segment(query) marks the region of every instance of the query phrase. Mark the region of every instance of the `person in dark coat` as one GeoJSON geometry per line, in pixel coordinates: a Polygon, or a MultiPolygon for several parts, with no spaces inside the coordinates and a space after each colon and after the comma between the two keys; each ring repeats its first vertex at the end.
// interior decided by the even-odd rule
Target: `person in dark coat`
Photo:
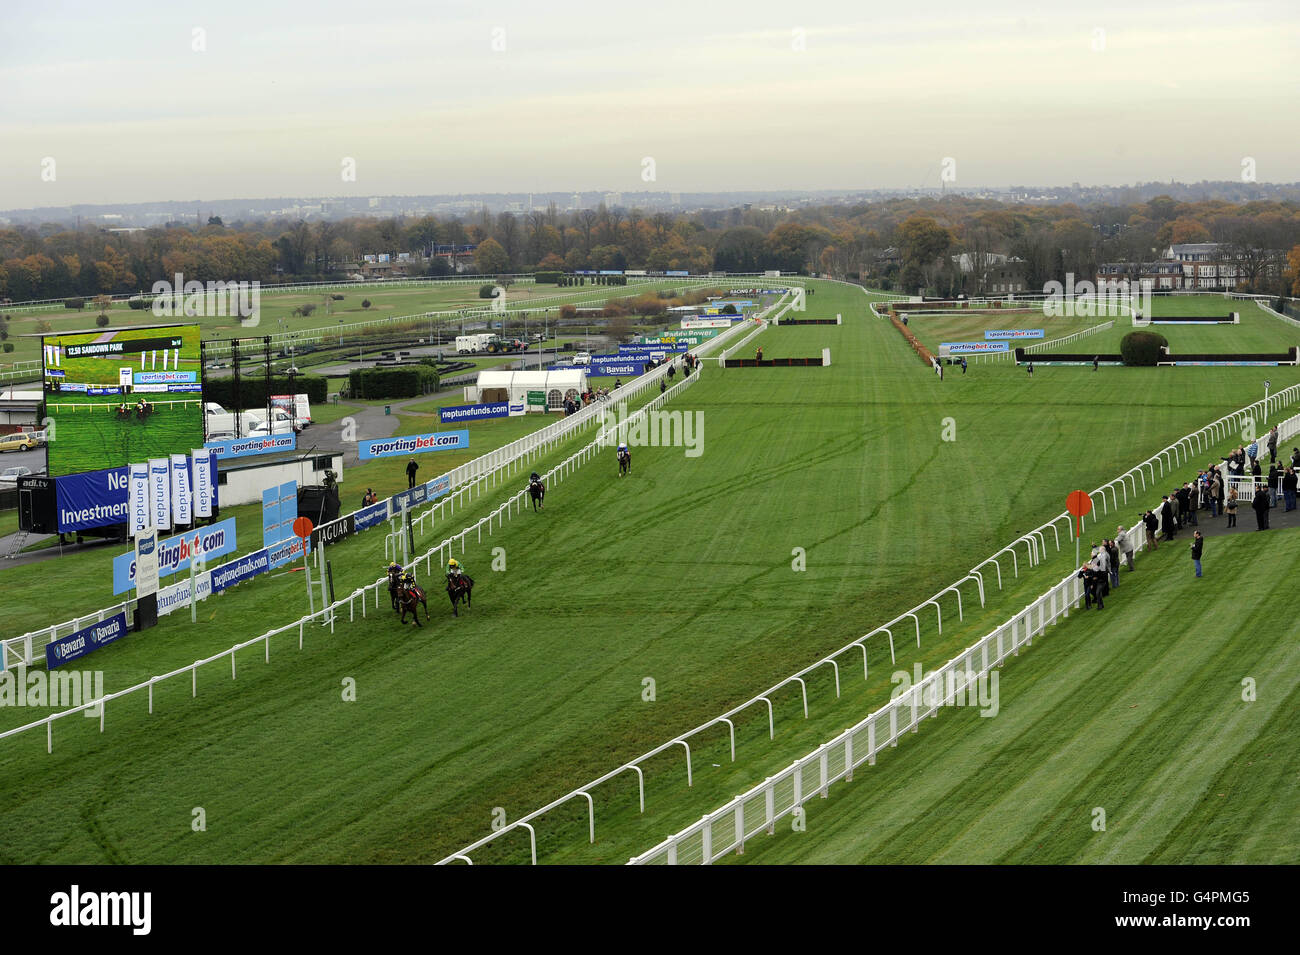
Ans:
{"type": "Polygon", "coordinates": [[[1268,475],[1268,484],[1270,507],[1276,506],[1277,498],[1277,489],[1282,473],[1276,464],[1270,464],[1268,475]]]}
{"type": "Polygon", "coordinates": [[[1269,529],[1269,502],[1268,491],[1262,486],[1257,486],[1251,507],[1256,512],[1257,524],[1257,530],[1269,529]]]}
{"type": "Polygon", "coordinates": [[[1165,541],[1173,541],[1176,531],[1175,516],[1173,506],[1167,496],[1162,496],[1162,504],[1160,510],[1160,521],[1165,534],[1165,541]]]}
{"type": "Polygon", "coordinates": [[[1285,504],[1285,511],[1291,511],[1296,509],[1297,505],[1297,489],[1300,484],[1300,479],[1298,479],[1294,468],[1287,468],[1282,480],[1283,493],[1285,504]]]}
{"type": "Polygon", "coordinates": [[[1150,509],[1144,513],[1142,520],[1146,531],[1146,548],[1148,552],[1152,552],[1158,549],[1159,520],[1150,509]]]}
{"type": "Polygon", "coordinates": [[[408,488],[414,488],[415,484],[415,476],[419,466],[414,457],[412,457],[406,468],[406,473],[408,477],[408,488]]]}
{"type": "Polygon", "coordinates": [[[1194,538],[1191,547],[1191,555],[1194,565],[1196,578],[1202,577],[1202,569],[1201,560],[1203,551],[1204,539],[1200,531],[1198,529],[1194,534],[1194,538]]]}

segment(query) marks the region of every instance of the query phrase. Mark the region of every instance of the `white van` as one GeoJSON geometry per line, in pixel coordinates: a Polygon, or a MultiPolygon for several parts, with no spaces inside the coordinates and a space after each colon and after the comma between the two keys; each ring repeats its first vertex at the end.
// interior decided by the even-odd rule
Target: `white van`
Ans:
{"type": "Polygon", "coordinates": [[[585,352],[579,352],[574,355],[573,362],[574,365],[585,366],[590,366],[592,361],[591,353],[583,351],[585,352]]]}

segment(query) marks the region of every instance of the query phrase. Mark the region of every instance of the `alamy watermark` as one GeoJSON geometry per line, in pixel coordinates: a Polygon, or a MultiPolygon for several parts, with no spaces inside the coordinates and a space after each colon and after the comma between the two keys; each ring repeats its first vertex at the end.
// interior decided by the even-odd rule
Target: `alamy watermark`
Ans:
{"type": "Polygon", "coordinates": [[[260,281],[213,282],[185,281],[181,273],[176,273],[173,282],[161,280],[155,282],[151,290],[153,295],[152,310],[155,317],[240,317],[242,327],[256,327],[260,321],[260,281]]]}
{"type": "Polygon", "coordinates": [[[702,411],[658,410],[628,413],[626,402],[620,402],[613,411],[602,407],[599,412],[598,421],[602,430],[598,440],[601,447],[615,447],[620,444],[636,447],[684,447],[686,457],[698,457],[702,454],[704,424],[702,411]]]}
{"type": "Polygon", "coordinates": [[[982,674],[956,667],[941,675],[933,672],[923,673],[920,662],[914,664],[913,673],[903,670],[895,671],[889,680],[898,686],[891,692],[891,700],[896,700],[915,690],[920,694],[919,704],[927,708],[942,706],[969,707],[979,708],[981,717],[995,717],[999,710],[999,674],[995,669],[982,674]]]}
{"type": "Polygon", "coordinates": [[[1053,280],[1044,284],[1043,315],[1049,317],[1085,317],[1118,316],[1132,308],[1140,315],[1149,317],[1151,313],[1153,284],[1148,278],[1139,281],[1119,280],[1102,280],[1095,284],[1087,280],[1076,282],[1073,272],[1068,272],[1064,283],[1053,280]]]}
{"type": "MultiPolygon", "coordinates": [[[[34,669],[29,672],[26,666],[19,665],[16,669],[0,671],[0,707],[43,707],[67,709],[94,703],[104,697],[103,671],[54,670],[34,669]]],[[[83,712],[86,717],[99,717],[99,706],[88,706],[83,712]]]]}

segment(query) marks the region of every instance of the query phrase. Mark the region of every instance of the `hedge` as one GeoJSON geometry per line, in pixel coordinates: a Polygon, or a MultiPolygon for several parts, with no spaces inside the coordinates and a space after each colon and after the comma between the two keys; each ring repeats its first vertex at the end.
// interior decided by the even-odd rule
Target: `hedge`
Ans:
{"type": "Polygon", "coordinates": [[[1126,366],[1149,367],[1156,366],[1161,356],[1161,349],[1168,345],[1167,339],[1158,333],[1151,331],[1133,331],[1124,336],[1120,344],[1120,350],[1126,366]]]}
{"type": "Polygon", "coordinates": [[[140,297],[135,297],[128,300],[128,305],[131,310],[143,310],[150,307],[150,302],[140,297]]]}
{"type": "Polygon", "coordinates": [[[401,368],[378,368],[353,370],[349,375],[349,395],[354,398],[373,399],[415,397],[437,391],[439,376],[431,369],[423,365],[401,368]]]}
{"type": "Polygon", "coordinates": [[[553,271],[546,271],[544,272],[536,272],[534,276],[534,280],[536,284],[558,284],[564,273],[553,271]]]}
{"type": "MultiPolygon", "coordinates": [[[[327,401],[328,379],[317,375],[295,375],[291,387],[288,376],[273,376],[271,394],[306,394],[310,402],[323,405],[327,401]]],[[[217,403],[228,409],[234,405],[233,382],[230,378],[208,378],[203,383],[204,400],[217,403]]],[[[264,404],[266,378],[246,376],[241,379],[240,397],[245,409],[260,407],[264,404]]]]}
{"type": "Polygon", "coordinates": [[[80,310],[84,308],[85,300],[82,298],[73,297],[64,300],[64,307],[68,309],[80,310]]]}

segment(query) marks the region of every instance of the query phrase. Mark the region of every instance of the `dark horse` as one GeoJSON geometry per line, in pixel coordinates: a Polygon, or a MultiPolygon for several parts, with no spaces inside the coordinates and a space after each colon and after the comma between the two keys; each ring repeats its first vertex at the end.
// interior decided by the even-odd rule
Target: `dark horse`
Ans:
{"type": "Polygon", "coordinates": [[[399,608],[399,598],[400,580],[402,572],[401,568],[390,568],[388,571],[388,588],[390,595],[393,610],[398,612],[399,608]]]}
{"type": "Polygon", "coordinates": [[[471,599],[474,580],[465,574],[461,574],[457,576],[448,578],[447,591],[455,616],[459,616],[457,606],[459,601],[463,596],[468,610],[472,605],[471,599]]]}
{"type": "Polygon", "coordinates": [[[618,451],[617,457],[619,468],[619,478],[630,473],[631,461],[630,450],[622,449],[618,451]]]}
{"type": "Polygon", "coordinates": [[[535,512],[542,507],[545,493],[545,484],[540,480],[530,481],[528,488],[535,512]]]}
{"type": "Polygon", "coordinates": [[[146,418],[153,413],[154,407],[152,403],[141,401],[136,407],[136,417],[141,420],[146,418]]]}
{"type": "Polygon", "coordinates": [[[426,613],[426,619],[429,615],[425,592],[417,585],[413,583],[402,586],[399,590],[398,599],[401,612],[401,623],[405,624],[405,617],[408,611],[412,613],[417,626],[422,626],[419,620],[418,611],[418,606],[423,605],[426,613]]]}

